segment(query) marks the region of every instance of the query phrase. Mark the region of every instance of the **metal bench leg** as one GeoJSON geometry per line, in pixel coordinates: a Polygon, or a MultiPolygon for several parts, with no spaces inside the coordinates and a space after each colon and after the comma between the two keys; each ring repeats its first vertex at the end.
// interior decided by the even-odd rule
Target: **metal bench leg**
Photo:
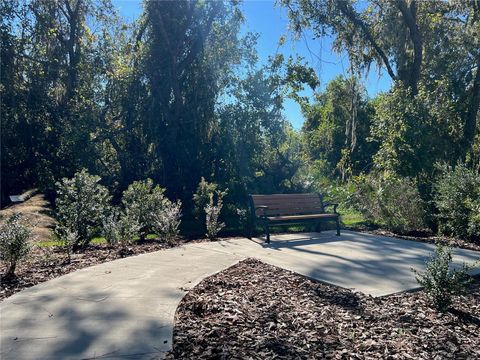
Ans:
{"type": "Polygon", "coordinates": [[[340,226],[339,219],[337,216],[336,222],[337,234],[335,235],[340,236],[340,226]]]}
{"type": "Polygon", "coordinates": [[[269,226],[268,221],[265,226],[266,239],[267,243],[270,243],[270,237],[269,226]]]}

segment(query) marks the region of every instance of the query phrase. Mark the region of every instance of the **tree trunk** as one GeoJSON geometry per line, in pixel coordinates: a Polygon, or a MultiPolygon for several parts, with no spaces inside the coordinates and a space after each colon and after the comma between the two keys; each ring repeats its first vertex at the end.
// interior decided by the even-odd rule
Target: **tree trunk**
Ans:
{"type": "Polygon", "coordinates": [[[466,115],[464,127],[462,146],[462,160],[465,160],[466,155],[472,146],[474,141],[477,129],[477,117],[480,105],[480,54],[478,57],[477,55],[476,73],[473,85],[471,92],[471,96],[466,115]]]}

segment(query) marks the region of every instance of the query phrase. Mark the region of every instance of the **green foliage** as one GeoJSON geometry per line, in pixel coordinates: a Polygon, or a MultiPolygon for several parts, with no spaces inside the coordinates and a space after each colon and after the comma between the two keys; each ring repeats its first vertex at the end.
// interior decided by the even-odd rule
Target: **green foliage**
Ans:
{"type": "Polygon", "coordinates": [[[128,188],[124,192],[122,198],[122,202],[126,212],[127,213],[134,218],[137,219],[140,225],[140,235],[142,239],[150,232],[154,230],[155,226],[155,214],[163,212],[168,203],[168,199],[164,195],[165,190],[158,185],[154,185],[152,179],[148,179],[143,181],[136,181],[129,185],[128,188]]]}
{"type": "Polygon", "coordinates": [[[368,168],[372,161],[372,157],[376,150],[376,144],[369,141],[370,127],[373,116],[373,108],[366,98],[366,92],[355,78],[345,79],[340,76],[328,83],[326,90],[317,96],[316,102],[312,105],[304,104],[302,109],[306,120],[302,130],[304,135],[306,154],[311,162],[312,170],[330,178],[337,178],[346,179],[352,175],[356,175],[368,168]]]}
{"type": "Polygon", "coordinates": [[[178,236],[180,223],[181,223],[181,201],[179,200],[176,202],[172,202],[168,200],[165,205],[162,211],[158,212],[154,214],[154,229],[157,234],[161,236],[161,238],[167,242],[172,242],[178,236]]]}
{"type": "MultiPolygon", "coordinates": [[[[229,225],[237,220],[236,209],[245,206],[248,193],[289,193],[324,187],[332,180],[343,183],[352,177],[375,169],[415,180],[423,199],[430,202],[436,162],[456,164],[459,159],[478,172],[479,164],[478,110],[480,102],[479,11],[474,2],[418,2],[378,0],[359,5],[357,1],[331,1],[283,0],[279,3],[287,6],[292,28],[298,34],[308,28],[317,38],[329,33],[333,38],[333,50],[349,55],[349,78],[336,78],[318,93],[319,77],[304,59],[285,59],[280,50],[265,66],[259,66],[255,49],[258,35],[241,31],[244,19],[237,1],[145,1],[143,14],[132,24],[118,17],[110,1],[5,1],[0,5],[1,71],[0,77],[1,105],[1,202],[10,195],[36,186],[50,193],[56,181],[85,167],[100,175],[116,200],[133,180],[151,178],[168,190],[168,196],[182,200],[185,214],[190,214],[198,179],[206,173],[215,188],[202,190],[195,202],[195,217],[202,217],[211,195],[221,188],[229,189],[222,214],[229,225]],[[376,64],[393,79],[391,91],[370,100],[361,82],[372,64],[376,64]],[[282,105],[286,96],[300,103],[306,122],[301,132],[294,131],[282,114],[282,105]],[[313,100],[304,94],[307,87],[314,91],[313,100]]],[[[101,224],[102,211],[80,206],[81,214],[74,211],[79,199],[60,200],[59,234],[63,240],[83,247],[101,224]]],[[[161,214],[164,190],[150,190],[148,183],[132,186],[123,207],[141,222],[141,237],[154,228],[152,214],[161,214]]],[[[378,206],[370,218],[402,231],[419,225],[399,208],[399,224],[393,219],[394,206],[378,206]]],[[[472,197],[463,206],[469,214],[462,231],[473,239],[479,230],[479,203],[472,197]]],[[[393,194],[374,195],[385,204],[401,198],[394,186],[386,186],[393,194]]],[[[440,209],[442,222],[449,224],[450,215],[440,209]]],[[[442,231],[453,234],[448,224],[442,231]]]]}
{"type": "Polygon", "coordinates": [[[125,251],[128,246],[132,244],[134,239],[138,234],[140,230],[140,225],[137,217],[128,211],[117,211],[115,208],[103,221],[103,234],[107,242],[111,246],[119,246],[121,250],[125,251]]]}
{"type": "Polygon", "coordinates": [[[395,232],[402,233],[423,229],[425,213],[424,204],[421,198],[414,182],[407,178],[402,178],[385,174],[373,174],[360,176],[354,179],[356,187],[355,199],[356,205],[360,211],[368,221],[378,223],[395,232]]]}
{"type": "Polygon", "coordinates": [[[225,227],[224,223],[219,221],[219,217],[223,206],[223,200],[224,192],[217,192],[217,197],[215,202],[214,198],[214,194],[209,194],[209,201],[205,208],[206,220],[206,231],[207,229],[206,236],[211,240],[215,239],[220,231],[225,227]]]}
{"type": "Polygon", "coordinates": [[[400,86],[396,86],[389,93],[379,96],[375,102],[375,114],[372,127],[372,137],[381,145],[374,157],[374,161],[378,167],[402,176],[412,177],[431,176],[434,171],[434,164],[445,156],[445,151],[454,143],[456,135],[451,127],[452,116],[448,114],[438,114],[438,105],[433,101],[425,88],[421,87],[415,98],[411,97],[411,91],[400,86]]]}
{"type": "Polygon", "coordinates": [[[72,247],[83,247],[87,245],[92,237],[97,233],[102,224],[102,220],[109,210],[111,197],[107,188],[99,184],[101,179],[99,176],[91,175],[84,169],[75,174],[71,179],[65,178],[60,182],[56,183],[57,190],[56,209],[56,215],[58,222],[56,229],[57,234],[61,238],[69,234],[76,234],[76,240],[72,247]]]}
{"type": "Polygon", "coordinates": [[[18,263],[20,261],[26,257],[30,251],[29,240],[31,236],[31,229],[27,226],[24,218],[18,213],[14,213],[5,220],[0,227],[0,260],[6,264],[7,268],[6,272],[4,275],[6,278],[13,277],[18,263]]]}
{"type": "Polygon", "coordinates": [[[72,262],[71,261],[71,256],[73,252],[74,248],[79,241],[79,236],[75,229],[73,229],[66,227],[58,227],[56,230],[57,236],[59,236],[59,240],[57,243],[60,247],[66,254],[68,263],[72,262]]]}
{"type": "Polygon", "coordinates": [[[434,185],[434,202],[438,211],[439,230],[445,235],[454,236],[462,238],[480,239],[480,175],[459,162],[454,168],[445,165],[440,167],[441,174],[434,185]]]}
{"type": "Polygon", "coordinates": [[[210,183],[206,181],[204,177],[202,177],[197,187],[196,191],[193,195],[194,209],[194,214],[197,219],[201,219],[203,217],[205,208],[209,202],[212,195],[218,193],[218,184],[214,183],[210,183]]]}
{"type": "Polygon", "coordinates": [[[425,273],[420,273],[416,270],[412,269],[416,275],[416,279],[420,285],[424,287],[425,292],[431,297],[433,304],[437,310],[444,312],[448,310],[452,303],[454,297],[465,293],[472,278],[467,274],[470,267],[465,264],[459,269],[451,269],[452,259],[452,250],[447,246],[437,243],[434,253],[427,262],[425,273]]]}

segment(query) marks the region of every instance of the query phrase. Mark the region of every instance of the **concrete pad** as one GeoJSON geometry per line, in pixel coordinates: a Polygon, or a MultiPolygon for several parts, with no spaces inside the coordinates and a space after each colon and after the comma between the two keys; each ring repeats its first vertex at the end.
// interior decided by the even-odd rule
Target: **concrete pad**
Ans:
{"type": "Polygon", "coordinates": [[[83,269],[25,290],[0,303],[0,359],[99,359],[153,359],[162,358],[164,353],[170,349],[175,311],[178,304],[186,292],[205,277],[230,266],[243,259],[233,254],[229,255],[187,246],[128,258],[83,269]]]}
{"type": "MultiPolygon", "coordinates": [[[[195,244],[196,247],[205,247],[244,257],[254,257],[267,263],[290,270],[314,279],[375,296],[383,296],[419,287],[411,268],[421,271],[425,270],[425,263],[429,256],[434,251],[435,245],[425,243],[350,231],[342,231],[341,236],[336,236],[333,230],[320,233],[301,233],[272,235],[270,244],[266,244],[263,239],[255,238],[248,243],[246,241],[228,240],[216,243],[207,243],[195,244]]],[[[464,262],[472,264],[480,259],[480,252],[461,249],[453,249],[453,256],[454,266],[459,266],[464,262]]],[[[480,274],[480,268],[473,270],[472,274],[480,274]]]]}
{"type": "MultiPolygon", "coordinates": [[[[252,257],[315,279],[376,296],[381,296],[418,287],[410,268],[423,270],[428,256],[434,249],[434,245],[347,231],[338,238],[333,230],[320,233],[309,233],[273,235],[271,244],[265,244],[262,239],[231,239],[218,242],[198,243],[114,261],[83,269],[25,290],[0,303],[0,359],[159,359],[170,349],[176,307],[186,292],[204,278],[226,268],[247,257],[252,257]]],[[[480,258],[480,253],[474,251],[454,249],[454,260],[457,264],[474,261],[480,258]]]]}

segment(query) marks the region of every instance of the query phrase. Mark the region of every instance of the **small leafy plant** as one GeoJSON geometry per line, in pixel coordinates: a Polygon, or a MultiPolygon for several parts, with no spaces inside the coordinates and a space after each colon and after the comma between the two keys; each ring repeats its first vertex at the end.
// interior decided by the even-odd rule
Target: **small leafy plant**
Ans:
{"type": "Polygon", "coordinates": [[[132,214],[127,210],[123,212],[114,211],[104,219],[103,226],[103,234],[106,240],[109,245],[119,247],[122,253],[126,253],[129,247],[132,243],[134,239],[139,233],[141,226],[135,214],[132,214]]]}
{"type": "Polygon", "coordinates": [[[225,227],[224,223],[219,221],[219,217],[223,207],[223,197],[227,195],[227,191],[221,191],[216,183],[209,183],[202,177],[198,185],[196,192],[193,196],[194,206],[194,214],[197,220],[199,220],[205,223],[206,236],[210,239],[215,239],[219,232],[225,227]]]}
{"type": "Polygon", "coordinates": [[[122,202],[126,211],[131,217],[136,218],[140,226],[139,234],[142,241],[149,232],[154,230],[155,224],[155,214],[162,212],[168,201],[164,195],[165,189],[160,187],[159,185],[155,185],[151,179],[149,179],[142,181],[136,181],[129,185],[128,189],[123,193],[122,202]]]}
{"type": "Polygon", "coordinates": [[[67,233],[78,234],[72,247],[77,248],[85,247],[100,227],[103,219],[109,209],[109,204],[111,197],[107,188],[99,184],[101,179],[99,176],[91,175],[84,169],[75,174],[71,179],[65,178],[60,182],[56,183],[57,189],[56,212],[58,223],[56,231],[59,236],[63,236],[67,233]]]}
{"type": "Polygon", "coordinates": [[[223,193],[218,193],[216,203],[215,203],[213,194],[210,195],[209,203],[205,206],[206,222],[206,231],[207,229],[206,236],[211,240],[215,239],[220,231],[225,227],[224,223],[219,221],[219,217],[223,206],[223,193]]]}
{"type": "Polygon", "coordinates": [[[166,242],[171,242],[178,236],[180,223],[181,223],[181,201],[179,200],[176,202],[167,201],[162,211],[158,212],[154,214],[154,222],[153,224],[155,232],[163,238],[166,242]]]}
{"type": "Polygon", "coordinates": [[[7,266],[7,270],[5,274],[5,278],[10,278],[14,277],[16,268],[19,262],[26,257],[30,250],[29,241],[31,234],[31,229],[25,224],[25,220],[22,215],[18,213],[15,213],[8,217],[0,228],[0,258],[7,266]]]}
{"type": "Polygon", "coordinates": [[[56,236],[60,239],[61,247],[67,256],[68,263],[72,262],[71,261],[71,256],[73,252],[75,246],[78,242],[79,238],[78,233],[73,229],[69,227],[64,227],[58,226],[56,229],[56,236]]]}
{"type": "Polygon", "coordinates": [[[460,269],[451,269],[452,259],[452,252],[451,248],[440,243],[437,243],[434,254],[429,259],[426,264],[426,269],[424,273],[420,273],[414,269],[411,270],[416,274],[416,279],[419,284],[424,287],[425,292],[429,295],[432,300],[434,307],[441,312],[446,312],[451,305],[455,296],[461,295],[465,294],[472,279],[467,272],[472,268],[464,263],[460,269]]]}
{"type": "Polygon", "coordinates": [[[214,183],[210,183],[206,181],[204,177],[202,177],[193,196],[194,207],[193,212],[194,215],[197,220],[204,220],[205,215],[204,211],[209,202],[211,195],[219,191],[218,188],[218,184],[214,183]]]}

